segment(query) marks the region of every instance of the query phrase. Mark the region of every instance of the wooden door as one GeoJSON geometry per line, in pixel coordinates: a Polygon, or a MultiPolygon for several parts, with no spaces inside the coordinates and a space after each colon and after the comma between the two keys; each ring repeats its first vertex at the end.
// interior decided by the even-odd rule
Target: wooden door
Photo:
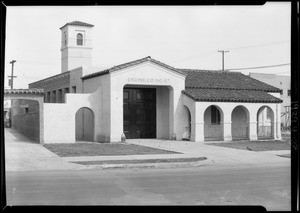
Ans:
{"type": "Polygon", "coordinates": [[[124,131],[126,138],[156,138],[156,88],[124,88],[123,95],[123,114],[124,112],[123,119],[123,125],[124,131]]]}

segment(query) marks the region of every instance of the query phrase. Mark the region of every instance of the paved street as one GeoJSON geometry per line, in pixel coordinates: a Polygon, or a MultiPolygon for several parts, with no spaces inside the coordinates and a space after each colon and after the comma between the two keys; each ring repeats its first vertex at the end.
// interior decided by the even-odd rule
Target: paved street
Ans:
{"type": "Polygon", "coordinates": [[[262,205],[269,210],[290,210],[291,191],[290,184],[290,168],[284,166],[237,168],[217,168],[213,166],[204,166],[206,167],[167,169],[123,169],[71,171],[15,172],[6,172],[7,190],[7,197],[8,205],[25,205],[29,204],[40,205],[151,205],[262,205]]]}

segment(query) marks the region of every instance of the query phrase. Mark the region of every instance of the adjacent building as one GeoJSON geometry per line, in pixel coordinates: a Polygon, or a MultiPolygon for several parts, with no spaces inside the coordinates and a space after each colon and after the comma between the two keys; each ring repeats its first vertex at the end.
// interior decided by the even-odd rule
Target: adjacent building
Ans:
{"type": "Polygon", "coordinates": [[[253,78],[278,88],[281,89],[280,95],[280,99],[283,101],[281,105],[281,122],[283,126],[290,126],[291,124],[291,80],[290,76],[285,76],[273,74],[257,73],[249,73],[249,76],[253,78]]]}
{"type": "Polygon", "coordinates": [[[77,21],[66,24],[60,28],[62,34],[61,51],[62,56],[61,60],[62,66],[60,74],[30,84],[29,89],[44,89],[43,116],[43,143],[72,143],[76,141],[117,142],[121,141],[121,137],[132,138],[153,138],[179,140],[188,140],[196,142],[215,140],[223,141],[269,139],[281,140],[281,108],[280,89],[237,72],[217,71],[212,71],[196,69],[179,69],[154,59],[149,56],[122,64],[103,70],[92,66],[91,62],[92,54],[92,31],[93,25],[77,21]]]}

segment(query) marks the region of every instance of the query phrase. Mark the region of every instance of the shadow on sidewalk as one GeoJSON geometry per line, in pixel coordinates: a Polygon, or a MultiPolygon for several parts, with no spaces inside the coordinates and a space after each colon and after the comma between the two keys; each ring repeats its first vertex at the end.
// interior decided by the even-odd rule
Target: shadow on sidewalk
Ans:
{"type": "Polygon", "coordinates": [[[39,144],[39,142],[33,140],[25,136],[14,129],[12,128],[4,128],[4,141],[7,142],[23,142],[28,143],[39,144]]]}

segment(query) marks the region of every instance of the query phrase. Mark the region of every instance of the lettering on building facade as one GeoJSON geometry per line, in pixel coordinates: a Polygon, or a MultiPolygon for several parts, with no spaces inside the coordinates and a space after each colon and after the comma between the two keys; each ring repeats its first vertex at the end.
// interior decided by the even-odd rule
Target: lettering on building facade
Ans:
{"type": "Polygon", "coordinates": [[[170,81],[170,79],[164,79],[148,78],[128,78],[128,83],[151,83],[149,84],[154,83],[169,83],[170,81]]]}

